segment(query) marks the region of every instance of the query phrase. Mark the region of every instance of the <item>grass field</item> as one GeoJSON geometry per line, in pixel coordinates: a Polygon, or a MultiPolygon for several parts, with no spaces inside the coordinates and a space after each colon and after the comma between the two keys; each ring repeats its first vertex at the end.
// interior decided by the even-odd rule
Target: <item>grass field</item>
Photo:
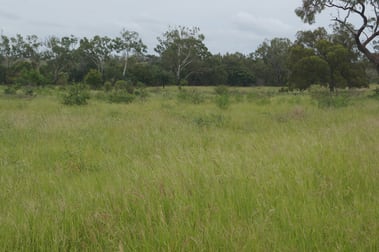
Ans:
{"type": "Polygon", "coordinates": [[[147,101],[136,101],[130,104],[112,104],[94,98],[85,106],[63,106],[54,94],[38,95],[31,99],[0,96],[0,251],[379,251],[379,100],[368,98],[366,93],[352,97],[346,105],[339,107],[320,107],[310,94],[279,94],[262,96],[266,89],[236,89],[229,97],[229,107],[222,109],[216,105],[212,88],[197,88],[195,92],[202,97],[196,104],[179,98],[177,89],[150,89],[147,101]]]}

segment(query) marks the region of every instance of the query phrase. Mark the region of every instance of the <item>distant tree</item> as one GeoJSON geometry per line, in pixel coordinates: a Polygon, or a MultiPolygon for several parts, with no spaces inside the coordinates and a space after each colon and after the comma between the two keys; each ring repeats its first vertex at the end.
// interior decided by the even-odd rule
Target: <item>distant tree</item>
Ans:
{"type": "Polygon", "coordinates": [[[36,35],[28,35],[23,45],[23,57],[30,60],[34,69],[38,72],[39,72],[40,64],[42,57],[41,46],[42,48],[42,43],[36,35]]]}
{"type": "Polygon", "coordinates": [[[310,56],[306,56],[295,63],[292,67],[292,71],[289,79],[290,89],[297,89],[304,90],[308,88],[313,84],[327,85],[329,78],[329,66],[327,62],[319,57],[314,55],[310,56]]]}
{"type": "Polygon", "coordinates": [[[105,64],[106,62],[110,57],[113,50],[112,40],[108,37],[101,37],[97,35],[90,39],[90,40],[85,37],[84,38],[80,40],[80,45],[79,50],[83,52],[91,61],[91,62],[95,64],[99,73],[101,73],[103,79],[104,81],[104,74],[105,64]]]}
{"type": "Polygon", "coordinates": [[[125,29],[124,28],[121,32],[121,37],[116,37],[118,38],[113,39],[113,46],[116,52],[119,53],[123,53],[124,63],[123,71],[121,76],[125,77],[127,68],[128,66],[128,60],[131,52],[132,53],[136,53],[140,54],[146,52],[147,46],[143,43],[141,38],[140,38],[138,33],[134,31],[129,31],[125,29]]]}
{"type": "MultiPolygon", "coordinates": [[[[222,61],[227,75],[227,83],[225,83],[229,85],[242,86],[246,86],[254,84],[256,79],[253,73],[253,69],[251,67],[252,60],[248,58],[244,55],[240,53],[234,53],[232,54],[227,54],[222,57],[222,61]]],[[[219,85],[224,83],[218,83],[219,85]]]]}
{"type": "Polygon", "coordinates": [[[321,40],[314,42],[314,48],[305,47],[303,44],[297,44],[292,47],[290,51],[290,55],[288,63],[290,70],[290,74],[289,83],[291,88],[305,89],[314,84],[319,84],[329,86],[330,91],[334,91],[338,87],[359,87],[367,85],[367,78],[364,65],[359,61],[357,61],[355,54],[350,50],[342,45],[321,39],[321,40]]]}
{"type": "Polygon", "coordinates": [[[295,44],[299,44],[307,48],[315,48],[317,41],[324,40],[330,40],[330,36],[324,27],[320,27],[314,30],[300,31],[299,30],[296,34],[296,39],[295,44]]]}
{"type": "Polygon", "coordinates": [[[202,60],[209,55],[208,49],[203,42],[205,38],[203,34],[200,34],[200,29],[196,27],[190,28],[180,26],[171,28],[160,37],[157,38],[159,43],[154,50],[161,56],[162,63],[168,70],[172,71],[176,78],[176,83],[180,88],[182,80],[186,80],[193,73],[198,69],[193,69],[189,70],[190,66],[194,65],[196,61],[202,60]]]}
{"type": "Polygon", "coordinates": [[[333,10],[336,13],[333,19],[333,22],[339,24],[352,34],[358,49],[360,51],[375,65],[378,72],[379,72],[379,59],[378,48],[374,47],[378,44],[379,30],[379,1],[369,0],[303,0],[303,5],[295,10],[296,14],[305,22],[311,24],[315,22],[316,15],[327,9],[333,10]],[[354,27],[353,22],[360,22],[359,27],[354,27]]]}
{"type": "Polygon", "coordinates": [[[287,63],[289,54],[289,50],[292,44],[290,40],[286,38],[275,38],[273,39],[264,41],[258,48],[251,56],[256,62],[259,69],[258,73],[262,73],[259,77],[263,78],[266,84],[280,86],[278,85],[283,85],[287,82],[288,74],[288,70],[287,63]]]}
{"type": "Polygon", "coordinates": [[[54,36],[47,39],[46,44],[47,49],[45,52],[45,58],[48,64],[52,71],[52,76],[53,76],[52,80],[53,84],[57,83],[61,75],[69,71],[72,66],[74,62],[74,53],[78,40],[77,38],[73,36],[59,38],[54,36]]]}

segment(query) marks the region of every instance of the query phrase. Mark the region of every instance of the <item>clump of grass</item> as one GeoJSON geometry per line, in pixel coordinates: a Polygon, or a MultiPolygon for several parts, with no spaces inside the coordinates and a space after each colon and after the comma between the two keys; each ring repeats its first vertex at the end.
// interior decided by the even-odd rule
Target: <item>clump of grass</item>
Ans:
{"type": "Polygon", "coordinates": [[[311,97],[316,101],[319,108],[340,108],[349,106],[351,103],[351,98],[349,94],[345,93],[340,93],[342,94],[336,93],[332,93],[328,91],[324,92],[311,92],[311,97]]]}
{"type": "Polygon", "coordinates": [[[188,90],[183,88],[181,88],[178,93],[177,96],[178,101],[182,102],[195,104],[199,104],[203,103],[205,99],[204,98],[201,92],[200,92],[195,89],[188,90]]]}
{"type": "Polygon", "coordinates": [[[215,114],[211,113],[213,114],[207,114],[195,117],[193,121],[197,126],[202,127],[222,127],[225,125],[226,121],[226,119],[224,115],[220,114],[215,114]]]}

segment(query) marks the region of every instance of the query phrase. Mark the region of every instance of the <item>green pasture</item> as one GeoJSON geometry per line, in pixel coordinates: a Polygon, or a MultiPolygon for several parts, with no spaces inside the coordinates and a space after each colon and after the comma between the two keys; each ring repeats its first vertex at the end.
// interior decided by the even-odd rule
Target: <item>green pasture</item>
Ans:
{"type": "Polygon", "coordinates": [[[93,92],[87,106],[64,106],[61,101],[61,91],[45,89],[37,90],[34,96],[10,95],[0,93],[0,251],[379,251],[379,101],[373,90],[340,91],[332,106],[318,92],[292,93],[280,93],[278,89],[252,88],[230,89],[225,97],[216,94],[214,88],[184,87],[184,93],[176,88],[147,88],[147,97],[128,104],[108,102],[102,98],[102,91],[93,92]]]}

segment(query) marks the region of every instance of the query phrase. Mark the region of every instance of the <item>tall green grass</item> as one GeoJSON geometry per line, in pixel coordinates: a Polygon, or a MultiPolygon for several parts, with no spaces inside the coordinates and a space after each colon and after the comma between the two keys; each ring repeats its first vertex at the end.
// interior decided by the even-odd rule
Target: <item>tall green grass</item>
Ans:
{"type": "Polygon", "coordinates": [[[33,99],[15,99],[3,96],[0,101],[0,251],[377,251],[379,232],[379,104],[376,99],[359,98],[345,107],[322,109],[307,95],[271,95],[257,94],[257,90],[241,90],[227,109],[220,109],[214,102],[211,90],[205,90],[202,103],[179,102],[175,89],[162,91],[156,90],[145,103],[114,104],[92,99],[87,106],[68,107],[59,103],[54,96],[38,96],[33,99]]]}

